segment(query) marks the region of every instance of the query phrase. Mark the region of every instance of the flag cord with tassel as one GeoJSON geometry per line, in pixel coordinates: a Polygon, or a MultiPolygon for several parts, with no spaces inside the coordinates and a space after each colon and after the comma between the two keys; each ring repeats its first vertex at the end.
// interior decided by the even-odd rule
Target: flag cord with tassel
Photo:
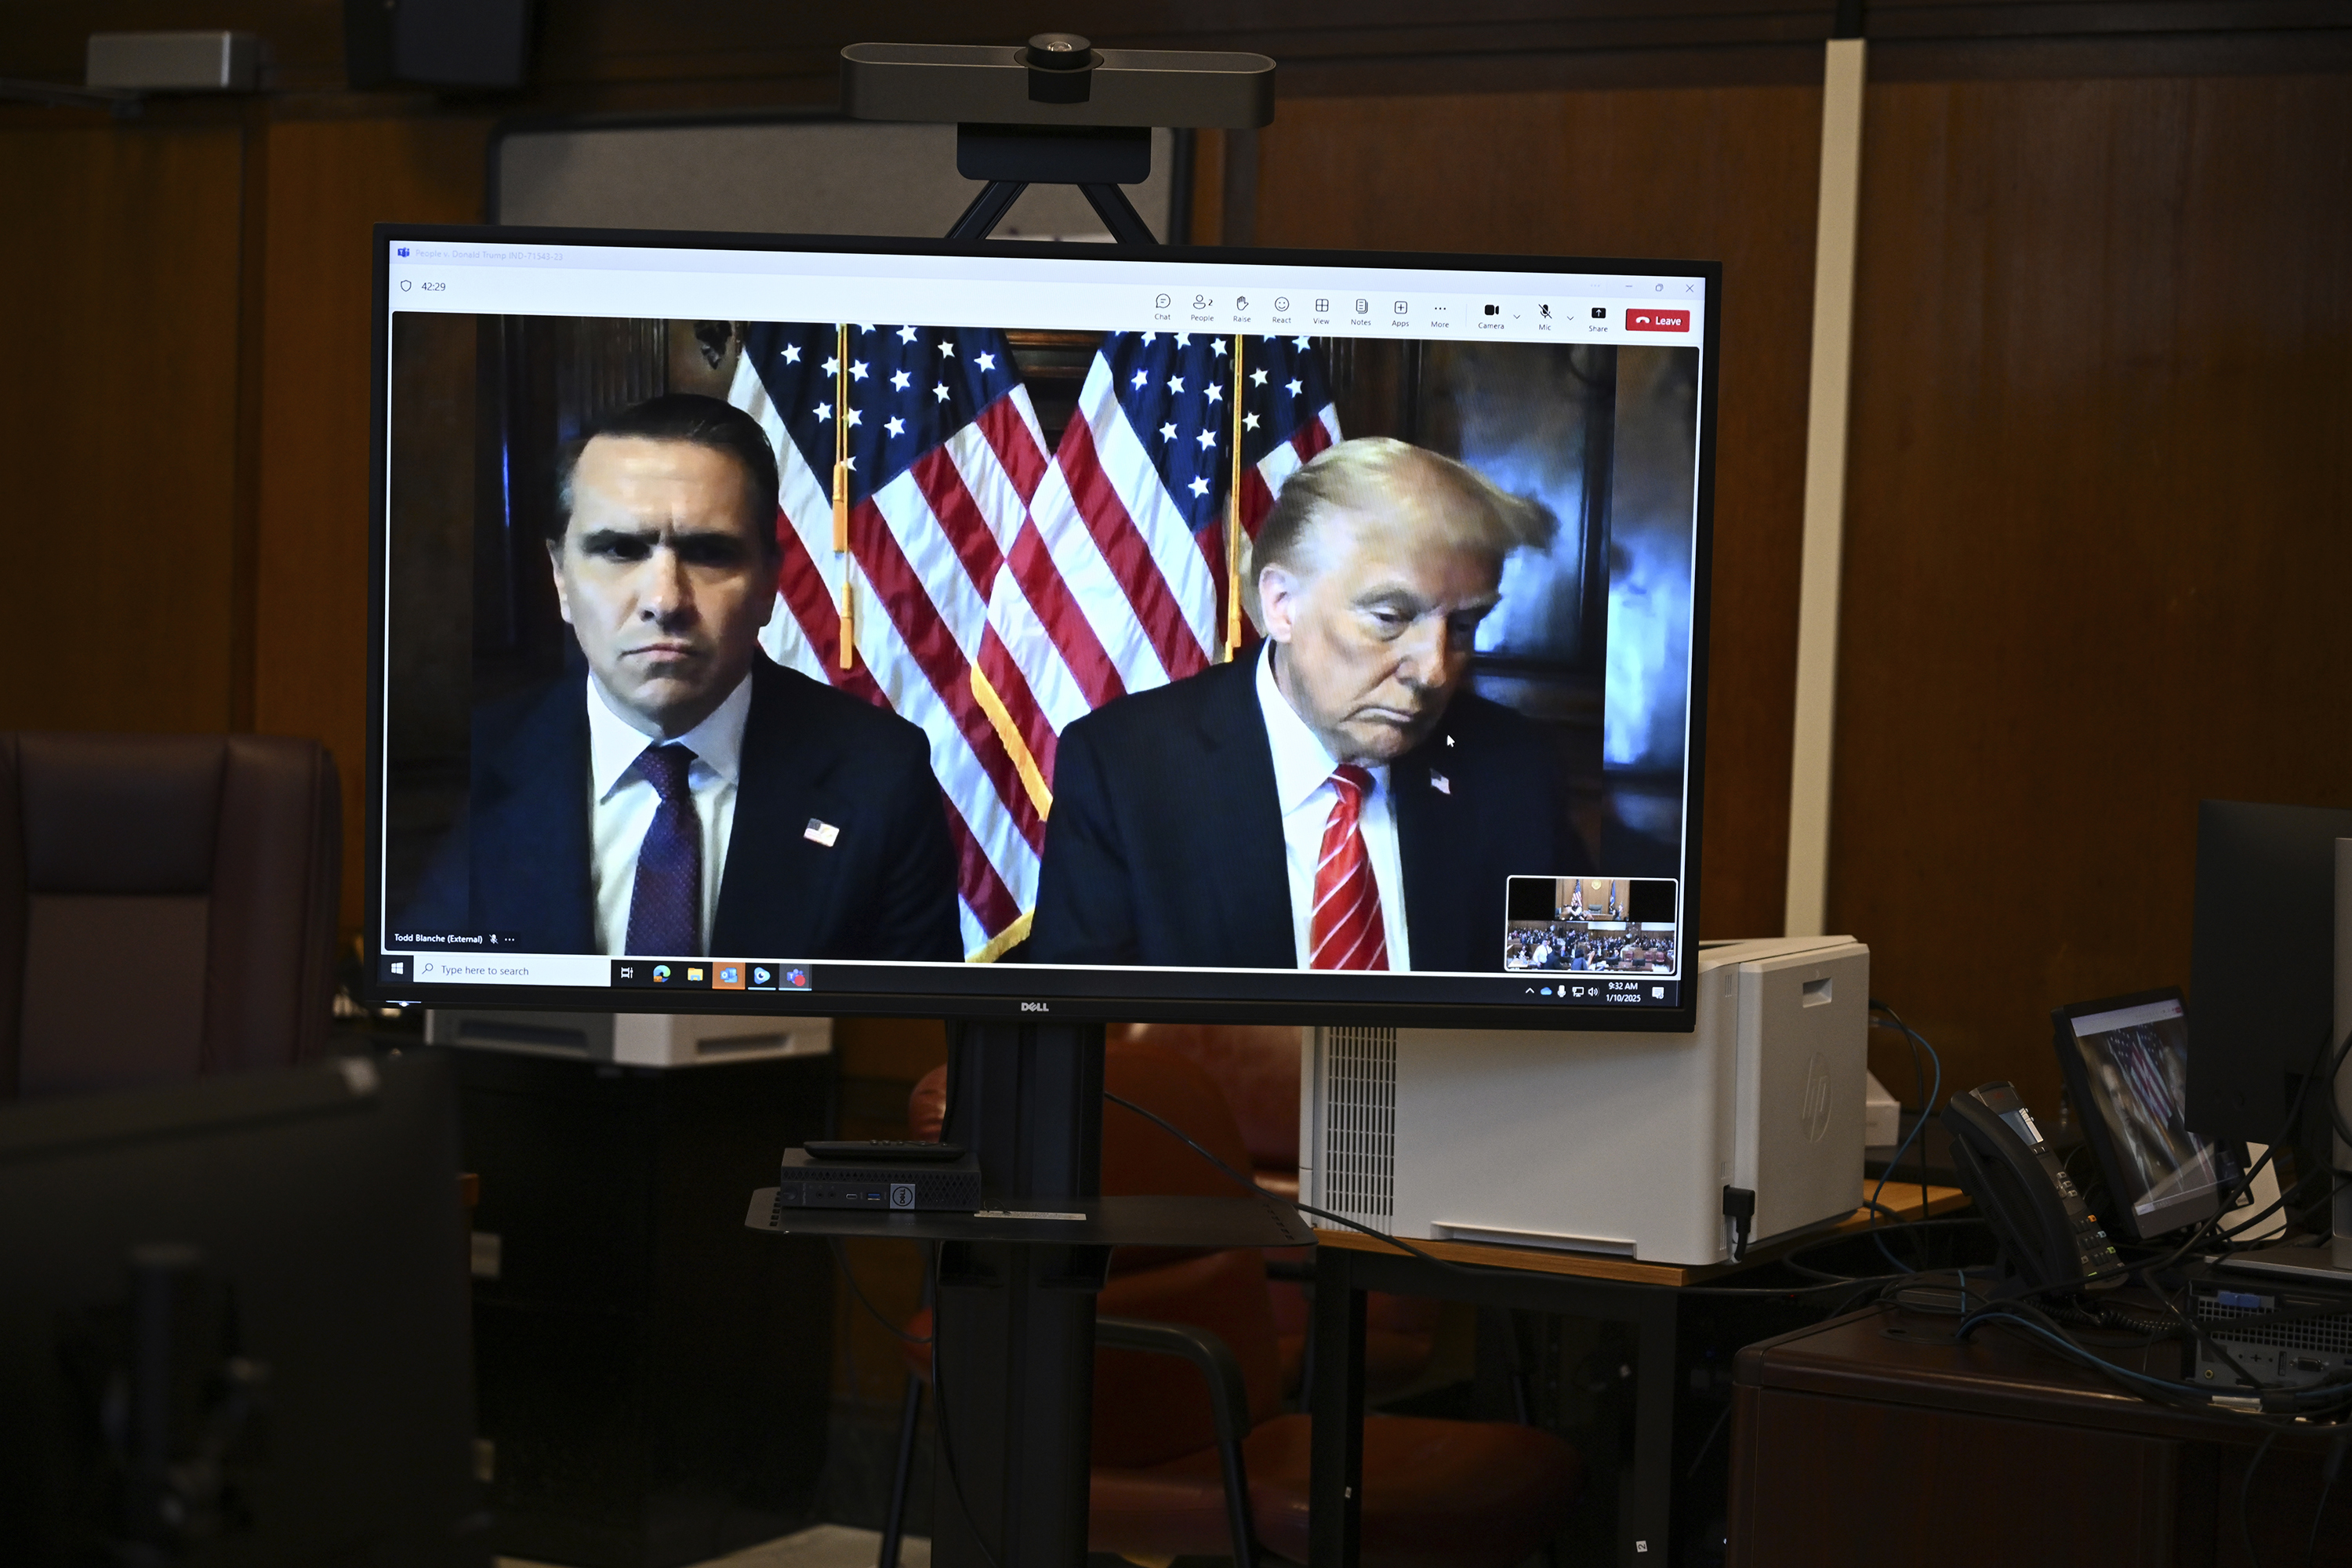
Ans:
{"type": "Polygon", "coordinates": [[[849,558],[849,500],[847,438],[848,411],[847,324],[837,325],[835,359],[835,458],[832,479],[833,549],[842,566],[839,609],[838,665],[845,672],[855,668],[855,636],[852,586],[855,562],[849,558]]]}

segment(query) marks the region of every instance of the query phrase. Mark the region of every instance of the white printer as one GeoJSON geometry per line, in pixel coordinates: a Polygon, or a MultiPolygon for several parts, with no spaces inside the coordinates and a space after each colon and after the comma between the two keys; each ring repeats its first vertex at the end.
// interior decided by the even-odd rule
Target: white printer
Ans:
{"type": "Polygon", "coordinates": [[[1689,1266],[1728,1260],[1734,1232],[1724,1204],[1727,1187],[1755,1194],[1751,1244],[1836,1222],[1862,1202],[1869,950],[1849,936],[1751,940],[1701,946],[1696,959],[1696,1026],[1692,1033],[1480,1031],[1323,1026],[1302,1031],[1301,1191],[1306,1201],[1395,1236],[1551,1247],[1689,1266]]]}

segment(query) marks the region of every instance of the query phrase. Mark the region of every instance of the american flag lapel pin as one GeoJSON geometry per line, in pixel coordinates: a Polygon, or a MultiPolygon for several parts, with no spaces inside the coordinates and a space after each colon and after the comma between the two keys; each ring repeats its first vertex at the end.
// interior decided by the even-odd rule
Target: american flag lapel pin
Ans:
{"type": "Polygon", "coordinates": [[[825,847],[834,847],[841,832],[838,826],[813,816],[807,823],[803,835],[804,838],[825,847]]]}

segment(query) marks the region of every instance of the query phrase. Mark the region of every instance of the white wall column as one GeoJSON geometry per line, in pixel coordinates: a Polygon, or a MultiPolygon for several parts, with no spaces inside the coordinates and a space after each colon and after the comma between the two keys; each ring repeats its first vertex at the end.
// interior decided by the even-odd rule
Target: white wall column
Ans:
{"type": "Polygon", "coordinates": [[[1828,867],[1854,283],[1865,65],[1864,39],[1833,38],[1826,46],[1806,461],[1784,933],[1793,936],[1823,934],[1828,867]]]}

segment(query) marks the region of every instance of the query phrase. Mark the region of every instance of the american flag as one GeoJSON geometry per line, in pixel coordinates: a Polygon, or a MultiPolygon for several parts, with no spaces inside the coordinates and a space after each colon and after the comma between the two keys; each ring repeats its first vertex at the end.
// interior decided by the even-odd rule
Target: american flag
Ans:
{"type": "Polygon", "coordinates": [[[2181,1111],[2168,1068],[2166,1042],[2153,1028],[2134,1026],[2109,1033],[2106,1042],[2108,1053],[2126,1084],[2154,1123],[2167,1129],[2179,1123],[2181,1111]]]}
{"type": "Polygon", "coordinates": [[[925,729],[957,840],[966,955],[992,959],[1025,935],[1048,811],[1055,738],[1066,724],[1113,698],[1196,672],[1255,633],[1228,609],[1234,559],[1227,521],[1239,426],[1241,529],[1253,539],[1287,476],[1340,436],[1324,370],[1308,339],[1114,332],[1104,339],[1053,459],[1003,332],[982,328],[747,323],[730,400],[761,420],[779,452],[782,607],[762,637],[772,658],[895,710],[925,729]],[[837,552],[831,479],[838,449],[847,467],[847,548],[837,552]],[[850,606],[852,661],[840,658],[844,597],[850,606]]]}

